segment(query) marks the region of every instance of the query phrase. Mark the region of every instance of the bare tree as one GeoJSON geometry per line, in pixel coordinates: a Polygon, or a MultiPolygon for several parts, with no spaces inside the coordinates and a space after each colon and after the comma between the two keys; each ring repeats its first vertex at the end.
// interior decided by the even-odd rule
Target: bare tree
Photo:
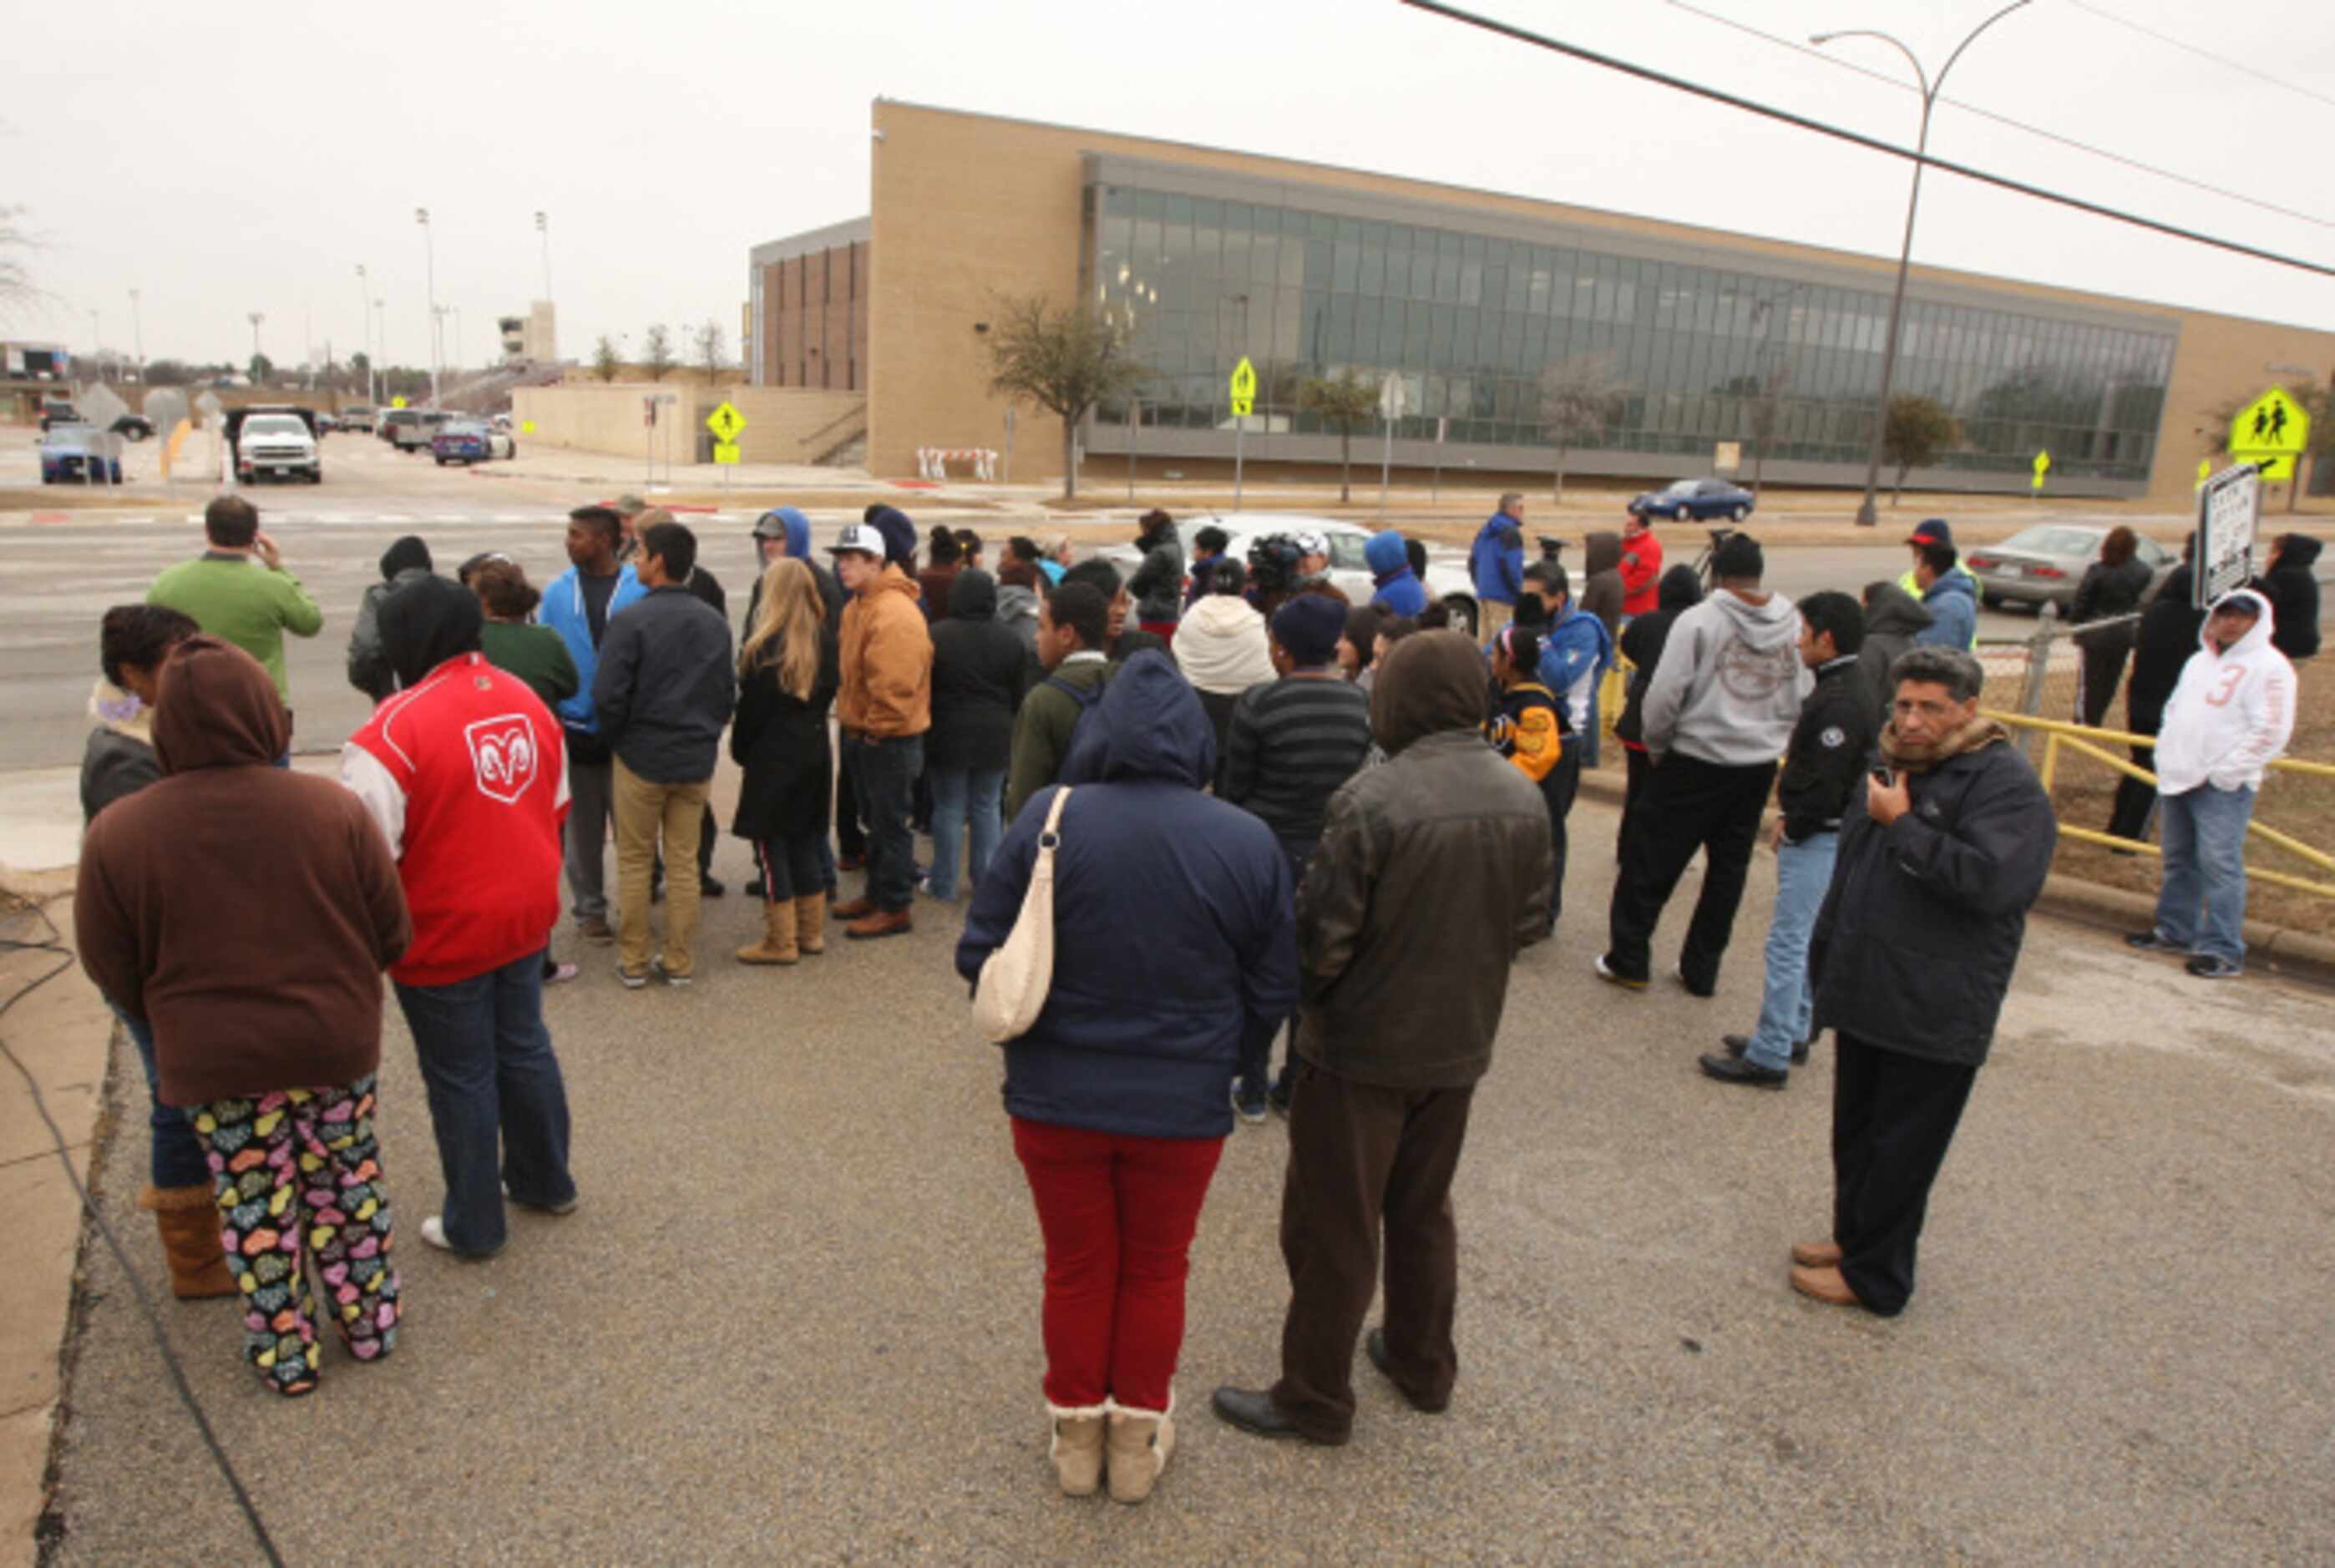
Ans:
{"type": "Polygon", "coordinates": [[[22,226],[23,207],[0,207],[0,318],[12,317],[44,298],[44,292],[34,283],[26,256],[40,247],[38,237],[22,226]]]}
{"type": "Polygon", "coordinates": [[[1297,388],[1296,403],[1302,409],[1315,413],[1340,432],[1342,462],[1342,505],[1351,501],[1351,438],[1354,428],[1366,423],[1378,413],[1379,385],[1349,369],[1335,379],[1308,378],[1297,388]]]}
{"type": "Polygon", "coordinates": [[[1149,369],[1129,356],[1129,325],[1124,318],[1078,305],[1057,306],[1042,295],[999,298],[993,308],[997,319],[988,337],[992,363],[991,391],[1044,408],[1062,420],[1064,498],[1075,498],[1077,491],[1077,433],[1079,425],[1096,404],[1131,392],[1150,378],[1149,369]]]}
{"type": "Polygon", "coordinates": [[[644,365],[653,381],[659,382],[676,366],[669,329],[662,323],[648,328],[644,340],[644,365]]]}
{"type": "Polygon", "coordinates": [[[726,363],[726,344],[723,329],[718,322],[710,320],[694,334],[693,346],[696,363],[705,371],[708,385],[715,384],[726,363]]]}
{"type": "Polygon", "coordinates": [[[1749,410],[1749,431],[1754,441],[1753,493],[1755,503],[1760,492],[1764,470],[1764,461],[1780,422],[1780,397],[1790,378],[1789,366],[1779,364],[1764,378],[1758,395],[1749,410]]]}
{"type": "Polygon", "coordinates": [[[1554,499],[1560,504],[1569,449],[1584,439],[1601,433],[1616,414],[1623,386],[1612,352],[1598,350],[1545,366],[1539,375],[1539,417],[1543,428],[1555,442],[1554,499]]]}

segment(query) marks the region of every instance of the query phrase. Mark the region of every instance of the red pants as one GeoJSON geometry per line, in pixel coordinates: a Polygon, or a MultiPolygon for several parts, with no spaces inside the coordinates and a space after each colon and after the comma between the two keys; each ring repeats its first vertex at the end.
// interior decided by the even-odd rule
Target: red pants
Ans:
{"type": "Polygon", "coordinates": [[[1046,1263],[1042,1330],[1048,1361],[1044,1396],[1057,1408],[1093,1408],[1111,1399],[1130,1410],[1166,1412],[1184,1331],[1188,1250],[1223,1139],[1167,1139],[1114,1135],[1017,1118],[1012,1123],[1016,1154],[1025,1168],[1044,1239],[1046,1263]]]}

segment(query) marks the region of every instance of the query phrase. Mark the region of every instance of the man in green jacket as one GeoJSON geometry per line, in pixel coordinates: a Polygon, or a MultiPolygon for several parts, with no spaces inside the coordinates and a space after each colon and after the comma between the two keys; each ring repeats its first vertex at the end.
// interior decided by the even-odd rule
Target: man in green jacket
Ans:
{"type": "Polygon", "coordinates": [[[1056,586],[1041,607],[1036,640],[1037,656],[1047,673],[1043,681],[1028,688],[1016,719],[1004,801],[1005,817],[1009,824],[1030,797],[1055,782],[1081,716],[1101,693],[1112,670],[1103,651],[1109,637],[1109,604],[1093,585],[1067,581],[1056,586]]]}
{"type": "Polygon", "coordinates": [[[323,613],[295,576],[283,567],[277,544],[259,528],[257,509],[238,495],[213,498],[205,511],[207,548],[201,556],[163,571],[150,586],[146,603],[179,611],[192,618],[204,632],[243,649],[264,666],[289,711],[290,698],[283,646],[284,632],[305,638],[316,635],[324,625],[323,613]]]}

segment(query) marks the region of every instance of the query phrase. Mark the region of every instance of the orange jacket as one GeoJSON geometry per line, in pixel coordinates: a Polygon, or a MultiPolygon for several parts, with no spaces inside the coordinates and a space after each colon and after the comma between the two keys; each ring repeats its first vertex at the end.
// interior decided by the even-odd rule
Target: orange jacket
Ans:
{"type": "Polygon", "coordinates": [[[887,564],[879,576],[847,604],[842,617],[839,643],[841,684],[835,702],[840,727],[888,739],[923,734],[930,727],[933,650],[926,622],[919,605],[917,584],[895,565],[887,564]]]}

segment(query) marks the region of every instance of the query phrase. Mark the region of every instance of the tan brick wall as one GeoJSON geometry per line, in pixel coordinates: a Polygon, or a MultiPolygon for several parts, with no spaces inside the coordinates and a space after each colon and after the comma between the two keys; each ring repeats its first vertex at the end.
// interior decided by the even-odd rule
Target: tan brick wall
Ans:
{"type": "Polygon", "coordinates": [[[678,421],[671,434],[673,460],[679,465],[693,461],[702,421],[726,396],[747,420],[740,441],[741,460],[752,464],[808,464],[845,441],[863,425],[865,400],[861,394],[788,388],[704,385],[703,382],[670,378],[659,384],[644,382],[517,389],[513,395],[514,423],[535,422],[535,431],[518,439],[534,444],[638,457],[648,451],[649,431],[643,423],[643,398],[661,392],[677,394],[679,402],[661,411],[654,445],[660,461],[667,450],[666,420],[678,421]]]}
{"type": "MultiPolygon", "coordinates": [[[[1792,263],[1816,262],[1868,273],[1886,290],[1894,261],[1489,193],[1242,153],[878,101],[874,107],[871,193],[873,295],[868,327],[869,469],[880,476],[911,475],[918,446],[1003,446],[1004,402],[988,392],[988,357],[974,324],[993,315],[993,295],[1044,293],[1066,301],[1076,286],[1085,151],[1155,160],[1693,244],[1792,263]]],[[[2180,343],[2150,487],[2152,503],[2183,500],[2192,492],[2201,410],[2226,396],[2258,392],[2275,379],[2261,367],[2275,362],[2335,369],[2335,334],[2162,306],[2138,305],[2181,322],[2180,343]]],[[[1013,469],[1017,480],[1061,476],[1061,421],[1024,406],[1018,420],[1013,469]]],[[[2136,302],[1918,266],[1916,277],[2029,299],[2133,309],[2136,302]]]]}

